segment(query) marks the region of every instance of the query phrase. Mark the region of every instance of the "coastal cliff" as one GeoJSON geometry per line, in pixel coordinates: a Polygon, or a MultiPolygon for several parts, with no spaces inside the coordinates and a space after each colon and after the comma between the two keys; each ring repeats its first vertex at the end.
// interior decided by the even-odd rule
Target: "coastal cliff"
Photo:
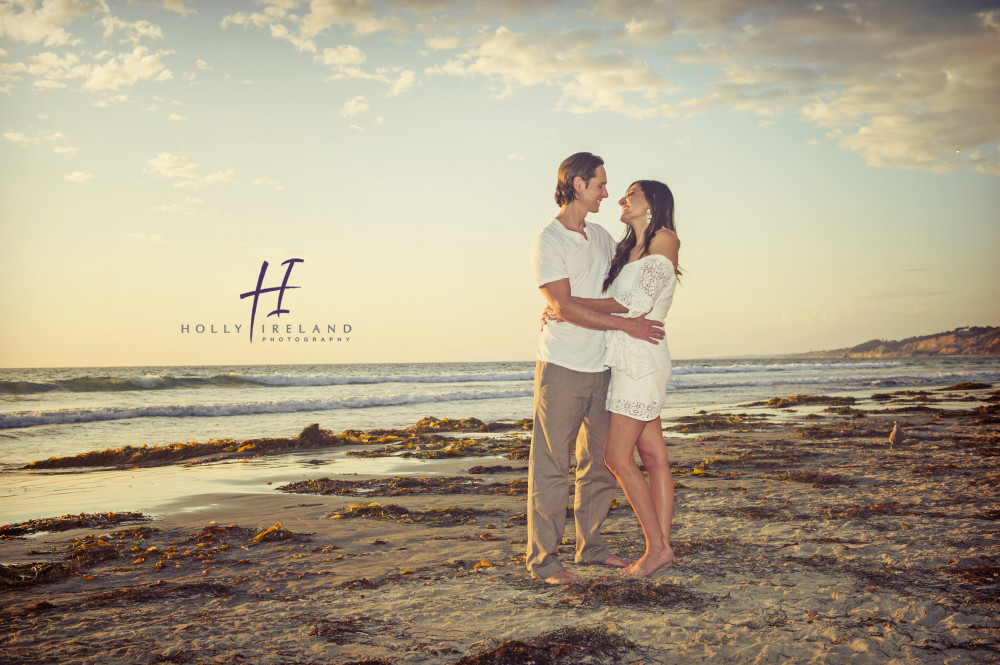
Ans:
{"type": "Polygon", "coordinates": [[[926,356],[971,355],[1000,355],[1000,327],[964,327],[947,332],[909,338],[898,341],[874,339],[850,348],[795,354],[799,357],[856,358],[880,358],[926,356]]]}

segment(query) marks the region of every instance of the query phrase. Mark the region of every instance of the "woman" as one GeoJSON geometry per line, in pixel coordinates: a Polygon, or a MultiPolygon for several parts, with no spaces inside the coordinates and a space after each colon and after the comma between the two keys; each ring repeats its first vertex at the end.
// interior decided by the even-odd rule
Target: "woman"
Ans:
{"type": "MultiPolygon", "coordinates": [[[[673,482],[663,436],[660,414],[671,372],[671,361],[666,343],[654,344],[633,338],[619,331],[607,331],[605,363],[612,371],[606,406],[611,413],[604,460],[621,485],[642,527],[645,538],[645,552],[639,560],[624,568],[622,574],[628,576],[648,576],[660,568],[671,566],[674,556],[670,540],[674,496],[673,482]],[[635,463],[634,452],[636,448],[648,475],[648,481],[635,463]]],[[[633,183],[619,203],[622,208],[621,221],[628,226],[625,235],[617,245],[603,288],[610,297],[602,299],[580,299],[581,303],[602,311],[630,317],[643,316],[662,321],[670,307],[677,281],[676,267],[680,243],[674,229],[674,200],[671,190],[661,182],[642,180],[633,183]]]]}

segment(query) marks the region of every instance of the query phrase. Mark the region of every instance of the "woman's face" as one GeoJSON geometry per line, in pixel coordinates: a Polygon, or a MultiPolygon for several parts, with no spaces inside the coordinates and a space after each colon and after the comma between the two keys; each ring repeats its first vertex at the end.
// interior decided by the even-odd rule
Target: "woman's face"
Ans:
{"type": "Polygon", "coordinates": [[[644,194],[641,188],[638,184],[633,184],[629,188],[624,197],[618,202],[622,209],[621,221],[627,224],[633,225],[637,224],[641,229],[646,223],[646,211],[650,207],[644,194]]]}

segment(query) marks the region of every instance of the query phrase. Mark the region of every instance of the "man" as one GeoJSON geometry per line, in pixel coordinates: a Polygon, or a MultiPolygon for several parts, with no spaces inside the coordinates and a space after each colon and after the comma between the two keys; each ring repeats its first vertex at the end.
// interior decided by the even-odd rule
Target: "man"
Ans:
{"type": "Polygon", "coordinates": [[[606,172],[601,157],[583,151],[566,158],[559,167],[555,201],[561,207],[556,217],[535,237],[531,250],[531,263],[536,283],[559,320],[544,324],[537,349],[534,391],[534,421],[529,469],[527,568],[532,574],[550,584],[566,584],[583,579],[563,567],[557,552],[565,528],[568,493],[567,477],[574,441],[577,461],[574,506],[576,533],[575,561],[621,567],[627,563],[610,553],[599,531],[619,485],[602,460],[609,416],[604,406],[611,372],[604,367],[604,330],[624,330],[628,335],[656,343],[664,337],[662,323],[640,318],[626,318],[604,313],[576,304],[571,297],[604,298],[601,290],[616,244],[604,228],[585,222],[586,214],[598,212],[602,200],[608,197],[606,172]]]}

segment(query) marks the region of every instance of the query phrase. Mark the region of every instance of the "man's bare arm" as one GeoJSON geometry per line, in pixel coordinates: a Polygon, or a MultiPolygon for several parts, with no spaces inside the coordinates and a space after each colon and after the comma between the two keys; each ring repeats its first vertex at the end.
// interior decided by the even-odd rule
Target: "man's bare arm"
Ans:
{"type": "Polygon", "coordinates": [[[558,318],[581,327],[598,330],[621,330],[632,337],[656,344],[664,338],[663,321],[653,321],[643,317],[631,318],[615,316],[589,308],[573,299],[569,279],[562,279],[539,286],[541,291],[558,318]]]}

